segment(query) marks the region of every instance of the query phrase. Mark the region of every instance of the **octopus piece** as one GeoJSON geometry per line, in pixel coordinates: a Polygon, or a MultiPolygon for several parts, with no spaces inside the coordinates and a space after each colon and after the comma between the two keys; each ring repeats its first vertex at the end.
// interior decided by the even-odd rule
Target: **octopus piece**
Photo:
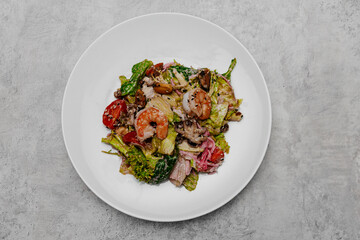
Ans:
{"type": "Polygon", "coordinates": [[[175,124],[175,131],[182,135],[182,136],[186,138],[191,142],[195,144],[200,144],[208,138],[203,134],[206,132],[206,129],[200,127],[196,121],[195,119],[189,120],[191,119],[187,120],[183,121],[185,122],[180,122],[175,124]]]}

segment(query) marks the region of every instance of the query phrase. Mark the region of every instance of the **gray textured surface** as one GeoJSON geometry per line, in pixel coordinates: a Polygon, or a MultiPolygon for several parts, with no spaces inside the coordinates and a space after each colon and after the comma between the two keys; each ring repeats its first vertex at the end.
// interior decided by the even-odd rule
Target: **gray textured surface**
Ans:
{"type": "Polygon", "coordinates": [[[255,0],[218,2],[201,0],[193,1],[22,1],[1,0],[0,5],[0,172],[0,238],[11,239],[109,239],[116,238],[139,239],[302,239],[360,239],[360,33],[360,1],[325,1],[265,1],[255,0]],[[62,138],[60,117],[63,92],[70,73],[80,55],[96,37],[114,25],[135,16],[158,11],[176,11],[199,16],[222,26],[240,40],[254,56],[263,72],[271,95],[273,111],[273,125],[270,145],[264,161],[255,177],[242,193],[225,206],[210,214],[193,220],[175,223],[156,223],[135,219],[113,209],[96,197],[83,183],[72,166],[66,152],[62,138]]]}

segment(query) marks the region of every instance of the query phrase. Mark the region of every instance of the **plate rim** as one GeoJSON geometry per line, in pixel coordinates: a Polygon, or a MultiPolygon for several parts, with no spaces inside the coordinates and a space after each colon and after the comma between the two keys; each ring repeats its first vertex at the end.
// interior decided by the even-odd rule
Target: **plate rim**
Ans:
{"type": "Polygon", "coordinates": [[[66,83],[62,101],[61,114],[61,119],[62,133],[65,146],[68,155],[75,170],[87,187],[99,198],[104,202],[113,208],[132,217],[149,221],[162,222],[175,222],[188,220],[203,216],[220,208],[230,201],[241,192],[242,192],[249,183],[254,177],[263,161],[269,145],[272,126],[272,112],[270,94],[265,79],[261,70],[256,61],[247,48],[235,37],[229,32],[215,23],[197,16],[176,12],[157,12],[155,13],[146,14],[130,18],[115,25],[107,30],[96,38],[84,51],[80,56],[73,68],[66,83]],[[175,217],[161,218],[142,216],[117,206],[110,201],[107,200],[87,183],[84,177],[78,169],[71,156],[65,135],[64,124],[64,110],[65,100],[68,92],[69,84],[78,65],[91,47],[99,41],[102,37],[110,32],[117,27],[139,19],[157,15],[174,15],[186,17],[205,22],[219,29],[238,43],[248,55],[258,71],[260,73],[261,79],[265,87],[266,96],[269,112],[268,132],[266,134],[266,144],[261,155],[261,159],[255,167],[253,172],[249,176],[249,178],[245,181],[243,185],[222,201],[211,208],[210,208],[205,211],[198,213],[181,217],[175,217]]]}

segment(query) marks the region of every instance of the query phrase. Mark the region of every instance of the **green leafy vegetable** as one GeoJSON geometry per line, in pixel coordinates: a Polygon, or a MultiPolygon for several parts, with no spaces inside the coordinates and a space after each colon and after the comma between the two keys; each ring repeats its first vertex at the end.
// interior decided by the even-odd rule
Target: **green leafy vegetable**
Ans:
{"type": "Polygon", "coordinates": [[[140,181],[148,182],[150,181],[153,174],[153,169],[150,168],[146,159],[146,158],[142,152],[137,147],[133,146],[132,145],[126,157],[125,162],[130,165],[134,173],[134,176],[140,181]]]}
{"type": "Polygon", "coordinates": [[[125,157],[125,162],[129,167],[129,168],[134,176],[140,181],[149,182],[153,174],[153,170],[149,165],[147,160],[141,150],[134,146],[129,146],[124,143],[121,137],[113,133],[107,137],[102,139],[102,142],[107,143],[111,145],[122,153],[125,157]]]}
{"type": "Polygon", "coordinates": [[[211,134],[216,135],[220,133],[220,127],[223,125],[225,117],[227,116],[229,104],[235,104],[237,100],[235,98],[232,89],[228,84],[223,78],[216,75],[217,74],[212,74],[211,79],[211,85],[209,93],[211,97],[211,105],[212,105],[210,114],[210,118],[205,121],[201,123],[201,125],[207,127],[211,134]],[[228,99],[230,99],[230,103],[229,103],[228,99]]]}
{"type": "MultiPolygon", "coordinates": [[[[237,113],[237,109],[240,105],[243,99],[236,99],[232,88],[230,84],[224,78],[219,75],[212,75],[211,83],[211,87],[209,93],[211,97],[212,108],[211,109],[210,118],[205,121],[200,125],[207,127],[211,134],[216,135],[220,133],[220,127],[224,124],[224,120],[235,121],[242,120],[237,113]],[[228,111],[230,106],[235,110],[228,111]]],[[[236,60],[233,59],[232,65],[236,64],[236,60]]]]}
{"type": "Polygon", "coordinates": [[[147,157],[155,153],[159,148],[162,140],[161,140],[155,136],[151,139],[151,147],[147,146],[146,147],[142,147],[141,149],[144,155],[147,157]]]}
{"type": "Polygon", "coordinates": [[[141,147],[141,149],[147,160],[150,168],[154,169],[158,161],[159,160],[163,158],[162,154],[154,154],[160,146],[161,140],[156,137],[153,137],[152,139],[152,143],[150,148],[146,147],[141,147]]]}
{"type": "Polygon", "coordinates": [[[153,155],[151,155],[145,156],[148,162],[150,168],[155,169],[155,167],[158,161],[164,157],[160,154],[155,155],[157,156],[153,155]]]}
{"type": "Polygon", "coordinates": [[[162,77],[163,80],[170,84],[171,84],[172,75],[170,71],[164,71],[160,73],[162,74],[161,75],[160,79],[162,77]]]}
{"type": "Polygon", "coordinates": [[[121,80],[121,85],[123,85],[128,81],[129,81],[126,77],[126,76],[121,75],[120,77],[119,75],[120,82],[121,80]]]}
{"type": "Polygon", "coordinates": [[[180,65],[174,65],[176,66],[171,66],[170,69],[176,69],[178,73],[184,74],[183,75],[186,81],[189,81],[189,76],[193,75],[193,74],[197,73],[197,70],[192,68],[187,67],[180,65]]]}
{"type": "Polygon", "coordinates": [[[238,106],[238,100],[236,99],[232,88],[226,80],[221,77],[218,77],[217,82],[218,80],[218,89],[216,93],[218,95],[218,99],[222,98],[222,100],[229,103],[230,106],[230,104],[235,107],[237,104],[238,106]]]}
{"type": "Polygon", "coordinates": [[[190,162],[190,166],[197,171],[198,170],[194,159],[191,159],[190,162]]]}
{"type": "Polygon", "coordinates": [[[221,130],[220,132],[220,128],[214,128],[212,125],[212,121],[203,121],[199,124],[203,127],[206,127],[210,134],[212,135],[216,135],[220,134],[221,130]]]}
{"type": "Polygon", "coordinates": [[[175,145],[175,141],[177,134],[177,133],[174,128],[170,125],[168,129],[168,133],[167,137],[163,140],[162,141],[158,150],[159,153],[164,154],[171,155],[174,149],[175,145]]]}
{"type": "Polygon", "coordinates": [[[220,135],[215,136],[215,145],[219,147],[222,150],[227,153],[229,153],[229,151],[230,147],[225,139],[225,137],[223,133],[218,134],[220,135]]]}
{"type": "Polygon", "coordinates": [[[145,60],[136,64],[132,67],[132,75],[129,81],[125,81],[124,84],[121,85],[121,92],[122,96],[130,95],[134,96],[136,91],[139,89],[139,80],[144,76],[146,71],[149,67],[153,65],[152,61],[145,59],[145,60]]]}
{"type": "Polygon", "coordinates": [[[110,133],[106,138],[102,138],[102,142],[106,143],[113,146],[113,147],[119,151],[124,155],[126,156],[128,152],[130,149],[130,147],[124,143],[121,137],[113,133],[110,133]]]}
{"type": "Polygon", "coordinates": [[[197,185],[198,179],[199,177],[198,172],[193,169],[192,169],[190,174],[187,176],[183,182],[184,187],[189,191],[191,191],[195,190],[195,189],[197,185]]]}
{"type": "Polygon", "coordinates": [[[159,148],[161,144],[161,142],[162,140],[155,136],[152,138],[152,143],[153,151],[152,153],[156,152],[159,148]]]}
{"type": "Polygon", "coordinates": [[[173,154],[174,155],[164,155],[164,158],[158,161],[155,168],[153,175],[149,183],[156,184],[160,183],[163,181],[168,179],[171,172],[174,167],[178,157],[179,152],[176,148],[173,154]]]}
{"type": "Polygon", "coordinates": [[[220,128],[223,124],[223,122],[228,111],[228,103],[226,102],[221,103],[223,104],[212,105],[210,116],[210,119],[208,119],[209,124],[214,128],[220,128]]]}
{"type": "Polygon", "coordinates": [[[227,72],[223,74],[222,75],[227,79],[230,81],[231,77],[231,74],[237,62],[236,58],[235,58],[231,60],[231,63],[229,67],[227,72]]]}

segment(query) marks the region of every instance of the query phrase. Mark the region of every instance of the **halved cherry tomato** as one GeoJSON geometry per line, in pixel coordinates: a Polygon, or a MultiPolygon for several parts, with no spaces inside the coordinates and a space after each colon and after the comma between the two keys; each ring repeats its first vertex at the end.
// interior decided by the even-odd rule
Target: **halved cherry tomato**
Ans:
{"type": "Polygon", "coordinates": [[[103,124],[107,127],[111,129],[114,129],[114,123],[121,113],[127,113],[127,109],[126,102],[123,100],[122,100],[119,99],[114,101],[106,107],[106,108],[103,115],[103,124]]]}
{"type": "Polygon", "coordinates": [[[144,143],[140,142],[138,138],[137,139],[137,135],[136,131],[132,131],[128,133],[123,136],[123,139],[124,143],[129,144],[131,143],[136,145],[145,146],[144,143]]]}
{"type": "Polygon", "coordinates": [[[221,159],[225,158],[224,157],[224,153],[220,148],[216,146],[216,147],[211,157],[210,161],[214,163],[217,163],[221,161],[221,159]]]}
{"type": "Polygon", "coordinates": [[[147,69],[146,73],[145,71],[146,76],[150,76],[152,75],[156,77],[156,76],[160,75],[160,73],[163,69],[163,63],[159,63],[155,65],[153,65],[147,69]]]}

